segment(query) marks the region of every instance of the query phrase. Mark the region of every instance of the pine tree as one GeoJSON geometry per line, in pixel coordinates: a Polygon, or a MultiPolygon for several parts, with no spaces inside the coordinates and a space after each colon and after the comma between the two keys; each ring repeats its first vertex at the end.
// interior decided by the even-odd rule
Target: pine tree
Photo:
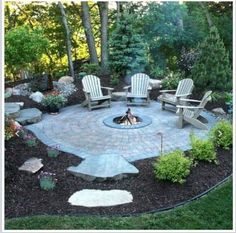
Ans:
{"type": "Polygon", "coordinates": [[[199,47],[200,54],[198,58],[191,71],[191,77],[194,81],[195,86],[198,91],[210,90],[217,91],[229,91],[232,87],[232,72],[231,67],[229,63],[229,57],[226,51],[224,44],[219,35],[218,31],[216,27],[212,27],[209,34],[199,47]]]}
{"type": "Polygon", "coordinates": [[[109,61],[110,68],[113,74],[115,74],[119,76],[123,76],[130,75],[137,72],[143,72],[147,61],[145,45],[141,37],[137,32],[134,26],[135,19],[133,15],[123,12],[121,17],[119,23],[117,23],[116,27],[112,34],[109,42],[110,48],[110,63],[109,61]]]}

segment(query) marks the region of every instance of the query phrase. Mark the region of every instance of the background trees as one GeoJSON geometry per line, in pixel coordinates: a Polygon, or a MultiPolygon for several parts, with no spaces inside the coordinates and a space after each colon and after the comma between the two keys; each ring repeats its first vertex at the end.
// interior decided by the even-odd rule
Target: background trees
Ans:
{"type": "MultiPolygon", "coordinates": [[[[67,74],[77,77],[79,73],[84,71],[91,72],[98,70],[103,74],[110,74],[118,79],[123,78],[126,74],[138,71],[144,71],[154,78],[162,78],[172,72],[184,71],[184,76],[189,76],[201,48],[197,45],[202,43],[209,34],[210,26],[216,26],[229,57],[229,64],[232,64],[232,2],[206,2],[202,3],[196,2],[188,2],[181,4],[174,2],[151,2],[147,3],[141,2],[84,2],[80,3],[74,2],[61,3],[33,2],[29,3],[11,2],[5,2],[5,31],[7,40],[11,39],[10,32],[22,26],[27,26],[32,32],[41,28],[40,37],[48,42],[40,56],[37,56],[37,69],[34,62],[28,62],[26,66],[22,66],[21,59],[12,61],[10,56],[6,54],[6,78],[17,77],[20,70],[15,68],[21,66],[23,70],[27,69],[31,75],[44,72],[51,73],[55,78],[67,74]]],[[[27,56],[34,56],[34,50],[29,50],[27,56]]],[[[9,47],[6,46],[6,53],[9,53],[9,47]]]]}

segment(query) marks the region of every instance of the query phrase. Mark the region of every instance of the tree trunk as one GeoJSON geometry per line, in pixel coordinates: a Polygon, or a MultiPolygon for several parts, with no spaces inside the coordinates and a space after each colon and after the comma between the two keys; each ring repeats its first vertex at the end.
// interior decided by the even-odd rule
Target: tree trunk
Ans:
{"type": "Polygon", "coordinates": [[[101,28],[101,67],[103,75],[108,73],[108,2],[98,2],[99,12],[100,16],[101,28]]]}
{"type": "Polygon", "coordinates": [[[67,18],[64,8],[61,2],[58,2],[58,5],[60,9],[62,17],[62,20],[65,28],[66,36],[66,42],[67,54],[68,62],[70,73],[70,74],[73,78],[75,77],[74,73],[72,57],[72,51],[71,53],[72,48],[70,34],[70,30],[68,25],[67,18]]]}
{"type": "Polygon", "coordinates": [[[204,4],[203,2],[199,2],[200,6],[201,6],[205,13],[206,18],[209,26],[210,29],[213,25],[210,14],[209,13],[207,8],[204,4]]]}
{"type": "Polygon", "coordinates": [[[88,2],[81,2],[82,10],[82,22],[85,32],[86,37],[89,50],[90,58],[90,62],[93,63],[97,64],[99,63],[98,61],[97,50],[96,52],[95,42],[92,30],[91,23],[90,19],[89,10],[88,2]]]}

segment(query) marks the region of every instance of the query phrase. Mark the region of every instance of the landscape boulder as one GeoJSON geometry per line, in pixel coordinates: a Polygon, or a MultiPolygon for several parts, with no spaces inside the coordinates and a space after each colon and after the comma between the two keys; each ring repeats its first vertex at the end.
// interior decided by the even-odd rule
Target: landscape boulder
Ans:
{"type": "Polygon", "coordinates": [[[213,111],[212,112],[219,115],[224,115],[227,113],[221,108],[215,108],[211,110],[213,111]]]}
{"type": "Polygon", "coordinates": [[[41,102],[44,97],[44,95],[40,92],[39,91],[32,93],[29,97],[29,98],[38,103],[42,103],[41,102]]]}
{"type": "Polygon", "coordinates": [[[14,87],[13,88],[12,94],[15,95],[27,96],[31,94],[30,86],[29,83],[23,83],[25,84],[20,84],[14,87]]]}
{"type": "Polygon", "coordinates": [[[70,76],[65,76],[61,77],[58,81],[60,83],[70,84],[74,82],[74,78],[70,76]]]}

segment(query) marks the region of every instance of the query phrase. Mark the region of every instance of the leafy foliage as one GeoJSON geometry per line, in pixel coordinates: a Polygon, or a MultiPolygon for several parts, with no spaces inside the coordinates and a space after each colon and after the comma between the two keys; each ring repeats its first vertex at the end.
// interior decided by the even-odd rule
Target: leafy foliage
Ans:
{"type": "Polygon", "coordinates": [[[211,140],[207,139],[205,140],[198,138],[193,134],[191,134],[190,137],[192,149],[191,150],[191,154],[194,159],[199,160],[204,160],[210,162],[215,162],[216,164],[216,154],[215,150],[214,145],[211,140]]]}
{"type": "Polygon", "coordinates": [[[154,172],[156,176],[157,179],[164,180],[168,180],[172,182],[183,183],[185,182],[185,178],[190,174],[190,169],[192,164],[192,160],[189,158],[185,157],[183,151],[177,150],[167,154],[163,155],[158,158],[154,165],[154,172]]]}
{"type": "Polygon", "coordinates": [[[191,77],[194,81],[197,90],[202,91],[210,89],[216,91],[224,91],[228,90],[232,88],[232,73],[231,68],[229,62],[229,58],[224,46],[223,41],[220,39],[218,31],[215,26],[210,29],[210,33],[203,43],[200,44],[199,49],[200,54],[197,60],[192,69],[191,73],[191,77]]]}
{"type": "Polygon", "coordinates": [[[169,73],[166,78],[165,77],[162,81],[162,87],[165,89],[171,90],[172,89],[177,89],[179,81],[182,80],[182,74],[179,72],[169,72],[169,73]]]}
{"type": "Polygon", "coordinates": [[[113,74],[116,74],[121,76],[130,75],[139,72],[143,72],[146,65],[146,54],[145,45],[141,37],[133,25],[135,19],[134,15],[130,14],[127,12],[123,12],[119,22],[116,27],[112,33],[109,43],[110,47],[110,60],[109,65],[113,74]]]}
{"type": "Polygon", "coordinates": [[[57,179],[56,180],[55,175],[54,173],[44,172],[42,170],[38,177],[40,183],[40,187],[44,190],[46,190],[46,191],[54,189],[56,185],[57,179]]]}
{"type": "Polygon", "coordinates": [[[47,95],[47,96],[43,98],[42,102],[41,102],[43,106],[47,107],[61,109],[59,108],[63,107],[67,100],[66,99],[64,96],[59,94],[60,95],[47,95]]]}
{"type": "Polygon", "coordinates": [[[89,74],[94,75],[99,75],[101,71],[101,69],[99,65],[98,64],[90,63],[92,64],[86,63],[82,65],[81,70],[81,71],[86,72],[84,73],[91,75],[89,74]]]}
{"type": "Polygon", "coordinates": [[[233,133],[233,128],[231,123],[226,120],[221,120],[211,129],[210,133],[210,137],[214,144],[215,145],[221,147],[225,149],[230,149],[228,148],[232,147],[233,133]]]}
{"type": "Polygon", "coordinates": [[[5,59],[6,65],[12,70],[13,74],[21,69],[36,65],[39,61],[42,55],[45,51],[49,44],[48,40],[43,36],[43,31],[39,28],[34,29],[36,30],[32,30],[27,26],[21,26],[13,29],[7,32],[5,38],[5,59]]]}

